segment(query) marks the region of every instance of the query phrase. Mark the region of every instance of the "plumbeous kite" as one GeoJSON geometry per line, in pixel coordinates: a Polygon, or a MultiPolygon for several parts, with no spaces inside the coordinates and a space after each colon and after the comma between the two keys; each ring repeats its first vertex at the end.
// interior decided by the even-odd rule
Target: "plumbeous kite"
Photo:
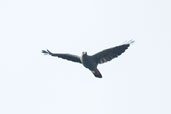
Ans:
{"type": "Polygon", "coordinates": [[[83,64],[83,66],[87,68],[93,73],[95,77],[100,78],[102,78],[102,76],[98,69],[97,68],[98,64],[101,64],[109,61],[112,60],[112,59],[117,57],[123,53],[134,41],[130,40],[130,41],[126,43],[119,46],[114,47],[107,49],[106,49],[91,56],[86,54],[88,53],[86,52],[82,52],[81,58],[80,56],[78,56],[70,54],[54,53],[53,53],[48,50],[42,50],[42,53],[47,54],[52,56],[57,57],[71,61],[83,64]]]}

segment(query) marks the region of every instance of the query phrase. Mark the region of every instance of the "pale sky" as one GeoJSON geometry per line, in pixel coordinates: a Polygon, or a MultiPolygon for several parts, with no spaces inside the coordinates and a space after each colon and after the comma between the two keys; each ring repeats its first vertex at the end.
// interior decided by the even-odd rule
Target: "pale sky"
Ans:
{"type": "Polygon", "coordinates": [[[171,114],[171,74],[170,70],[171,64],[171,48],[170,44],[171,40],[171,0],[83,0],[0,0],[0,53],[1,57],[0,62],[0,114],[171,114]],[[92,73],[80,64],[48,56],[44,56],[41,52],[42,49],[47,49],[57,53],[69,53],[77,55],[81,55],[82,51],[87,51],[90,55],[107,48],[123,44],[123,43],[132,39],[136,42],[123,54],[110,62],[103,64],[98,67],[103,76],[102,79],[95,78],[92,73]]]}

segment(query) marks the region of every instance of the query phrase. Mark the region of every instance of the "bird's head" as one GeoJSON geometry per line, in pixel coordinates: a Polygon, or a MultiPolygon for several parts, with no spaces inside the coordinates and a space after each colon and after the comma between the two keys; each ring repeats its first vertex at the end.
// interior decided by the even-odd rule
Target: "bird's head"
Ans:
{"type": "Polygon", "coordinates": [[[82,55],[87,55],[87,52],[83,51],[85,52],[82,52],[82,55]]]}

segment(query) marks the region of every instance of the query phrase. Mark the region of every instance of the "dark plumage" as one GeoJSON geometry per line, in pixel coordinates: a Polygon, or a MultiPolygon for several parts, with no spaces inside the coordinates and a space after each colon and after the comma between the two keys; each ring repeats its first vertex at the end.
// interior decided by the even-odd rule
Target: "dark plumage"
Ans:
{"type": "Polygon", "coordinates": [[[98,64],[101,64],[112,60],[112,59],[117,57],[123,53],[130,45],[130,44],[134,42],[134,41],[130,40],[132,41],[129,41],[129,42],[122,45],[110,48],[97,53],[91,56],[87,55],[87,52],[82,52],[82,56],[80,57],[75,55],[67,54],[63,54],[53,53],[48,50],[42,50],[42,53],[47,54],[52,56],[57,57],[68,60],[75,62],[76,62],[80,63],[84,65],[84,67],[89,68],[87,69],[91,70],[95,77],[102,78],[102,76],[98,69],[97,68],[98,64]]]}

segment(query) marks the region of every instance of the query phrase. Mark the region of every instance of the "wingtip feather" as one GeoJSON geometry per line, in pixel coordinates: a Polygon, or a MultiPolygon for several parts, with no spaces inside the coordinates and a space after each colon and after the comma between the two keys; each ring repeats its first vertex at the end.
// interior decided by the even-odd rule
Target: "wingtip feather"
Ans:
{"type": "Polygon", "coordinates": [[[48,52],[44,50],[42,50],[42,53],[46,55],[48,54],[48,52]]]}
{"type": "Polygon", "coordinates": [[[127,44],[132,44],[136,41],[133,40],[131,40],[127,42],[129,43],[127,44]]]}

